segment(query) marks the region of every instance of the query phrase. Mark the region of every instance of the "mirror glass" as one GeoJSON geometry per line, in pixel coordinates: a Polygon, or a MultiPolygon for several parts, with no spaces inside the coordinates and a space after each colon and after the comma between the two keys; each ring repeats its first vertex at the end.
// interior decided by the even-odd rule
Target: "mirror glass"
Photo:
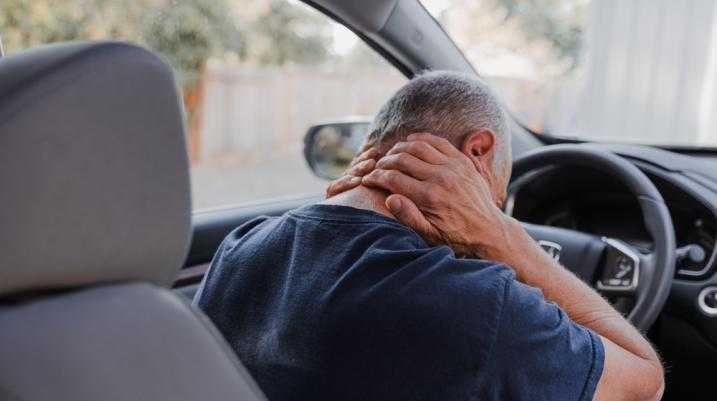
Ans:
{"type": "Polygon", "coordinates": [[[305,155],[307,162],[314,173],[321,178],[334,179],[340,176],[347,168],[359,149],[368,130],[369,121],[365,120],[329,123],[312,126],[307,132],[305,140],[305,155]]]}

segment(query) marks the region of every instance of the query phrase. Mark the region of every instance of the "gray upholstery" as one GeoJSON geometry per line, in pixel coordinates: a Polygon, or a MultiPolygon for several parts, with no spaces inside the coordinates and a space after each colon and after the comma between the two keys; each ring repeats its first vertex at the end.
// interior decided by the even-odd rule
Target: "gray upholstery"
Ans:
{"type": "Polygon", "coordinates": [[[172,281],[185,258],[190,237],[190,192],[181,111],[171,71],[158,57],[141,48],[121,43],[78,43],[48,46],[0,59],[0,312],[0,400],[31,401],[163,401],[206,400],[249,401],[265,399],[217,330],[202,313],[164,287],[172,281]]]}
{"type": "Polygon", "coordinates": [[[254,400],[259,391],[214,327],[168,290],[157,288],[149,284],[138,283],[94,288],[74,292],[61,296],[40,298],[10,306],[0,306],[0,399],[4,401],[13,398],[30,401],[87,400],[106,401],[123,400],[130,401],[149,400],[186,401],[221,400],[254,400]]]}
{"type": "Polygon", "coordinates": [[[51,45],[0,59],[0,203],[0,265],[2,272],[0,295],[30,289],[67,287],[102,282],[145,280],[162,285],[170,284],[183,260],[189,241],[190,211],[188,165],[184,141],[181,113],[171,72],[158,57],[138,47],[116,43],[51,45]]]}

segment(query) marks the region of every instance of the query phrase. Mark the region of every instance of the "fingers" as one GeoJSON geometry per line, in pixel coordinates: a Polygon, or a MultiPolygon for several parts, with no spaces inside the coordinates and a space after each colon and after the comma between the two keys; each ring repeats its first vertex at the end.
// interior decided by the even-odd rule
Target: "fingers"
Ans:
{"type": "Polygon", "coordinates": [[[365,176],[364,176],[361,183],[366,186],[382,189],[393,194],[409,195],[415,200],[419,202],[426,199],[427,195],[427,185],[408,175],[396,170],[387,170],[377,169],[365,176]]]}
{"type": "Polygon", "coordinates": [[[415,230],[426,239],[430,242],[435,243],[438,238],[438,234],[436,230],[421,212],[412,200],[402,195],[393,194],[386,199],[386,206],[389,210],[399,221],[415,230]]]}
{"type": "Polygon", "coordinates": [[[365,149],[367,145],[365,145],[359,150],[360,154],[352,160],[350,166],[354,166],[364,161],[378,158],[379,154],[377,148],[372,147],[365,149]]]}
{"type": "Polygon", "coordinates": [[[357,154],[360,154],[368,150],[373,145],[365,140],[364,141],[360,147],[357,152],[357,154]]]}
{"type": "Polygon", "coordinates": [[[421,141],[411,141],[409,142],[398,142],[387,152],[387,156],[402,153],[407,153],[429,164],[438,165],[445,163],[446,159],[446,156],[429,143],[421,141]]]}
{"type": "Polygon", "coordinates": [[[356,187],[361,184],[361,177],[357,177],[348,175],[345,175],[334,181],[330,183],[326,190],[326,199],[331,197],[347,191],[356,187]]]}
{"type": "Polygon", "coordinates": [[[350,175],[356,177],[361,177],[373,171],[376,166],[376,160],[372,159],[367,159],[369,160],[364,160],[358,163],[351,166],[343,175],[350,175]]]}
{"type": "Polygon", "coordinates": [[[376,161],[372,159],[368,159],[356,164],[348,169],[343,176],[331,182],[326,190],[326,199],[354,188],[361,184],[361,177],[369,173],[375,169],[376,161]]]}
{"type": "Polygon", "coordinates": [[[446,139],[429,133],[413,133],[407,137],[409,142],[420,141],[426,142],[442,153],[447,156],[457,156],[458,154],[462,154],[453,144],[446,139]]]}
{"type": "Polygon", "coordinates": [[[376,164],[376,168],[386,170],[398,170],[415,178],[421,180],[425,180],[436,174],[435,172],[436,166],[427,163],[409,153],[398,153],[396,154],[390,154],[380,159],[376,164]]]}

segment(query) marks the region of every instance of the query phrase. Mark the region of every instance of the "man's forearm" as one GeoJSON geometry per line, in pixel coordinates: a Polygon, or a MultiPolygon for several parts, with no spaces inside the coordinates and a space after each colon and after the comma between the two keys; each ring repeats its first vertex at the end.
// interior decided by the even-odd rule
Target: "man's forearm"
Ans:
{"type": "Polygon", "coordinates": [[[514,268],[519,281],[542,290],[545,297],[560,306],[573,321],[585,326],[639,357],[659,363],[659,358],[648,342],[643,337],[628,321],[596,292],[572,273],[558,264],[530,237],[516,220],[507,218],[504,229],[500,230],[505,238],[498,240],[495,246],[482,249],[482,256],[508,264],[514,268]]]}
{"type": "Polygon", "coordinates": [[[468,149],[459,150],[447,140],[430,134],[411,134],[406,142],[399,142],[376,163],[376,169],[362,178],[362,185],[382,189],[390,194],[384,204],[394,217],[421,234],[427,242],[447,244],[459,255],[476,255],[506,263],[515,269],[518,279],[529,285],[542,289],[544,296],[559,305],[573,321],[588,327],[598,334],[604,347],[603,369],[593,397],[594,401],[619,400],[658,400],[664,387],[662,368],[656,354],[648,342],[615,310],[598,294],[550,258],[524,230],[516,220],[505,216],[497,205],[501,201],[490,188],[493,177],[488,166],[490,158],[482,157],[479,138],[485,132],[476,132],[468,149]]]}

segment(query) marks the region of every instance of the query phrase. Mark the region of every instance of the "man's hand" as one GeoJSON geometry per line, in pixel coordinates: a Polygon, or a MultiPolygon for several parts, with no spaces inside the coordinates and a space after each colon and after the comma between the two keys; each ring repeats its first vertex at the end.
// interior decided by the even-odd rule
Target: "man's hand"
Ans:
{"type": "Polygon", "coordinates": [[[436,244],[446,244],[452,247],[456,253],[464,255],[480,255],[487,258],[494,258],[495,251],[505,250],[506,231],[510,219],[495,205],[486,181],[476,170],[481,167],[474,163],[447,140],[431,134],[421,133],[409,135],[408,141],[398,143],[376,163],[376,168],[362,179],[362,185],[380,188],[392,193],[386,200],[386,206],[400,221],[415,229],[430,242],[436,244]]]}
{"type": "Polygon", "coordinates": [[[353,160],[350,166],[344,173],[344,175],[333,181],[329,185],[326,190],[326,198],[329,198],[354,188],[360,185],[363,176],[371,172],[375,167],[379,154],[376,148],[364,145],[359,151],[360,155],[353,160]]]}
{"type": "Polygon", "coordinates": [[[602,375],[597,386],[593,401],[614,400],[660,400],[664,387],[663,370],[658,356],[643,336],[598,294],[570,272],[559,265],[541,249],[515,220],[503,214],[493,202],[485,180],[475,171],[480,168],[446,140],[429,134],[413,134],[404,142],[398,143],[376,163],[376,169],[362,178],[362,184],[380,188],[392,193],[386,200],[386,206],[400,221],[416,230],[431,242],[449,244],[457,254],[475,255],[505,263],[514,268],[518,280],[541,289],[546,299],[554,301],[576,322],[590,328],[600,335],[604,346],[605,357],[602,375]]]}

